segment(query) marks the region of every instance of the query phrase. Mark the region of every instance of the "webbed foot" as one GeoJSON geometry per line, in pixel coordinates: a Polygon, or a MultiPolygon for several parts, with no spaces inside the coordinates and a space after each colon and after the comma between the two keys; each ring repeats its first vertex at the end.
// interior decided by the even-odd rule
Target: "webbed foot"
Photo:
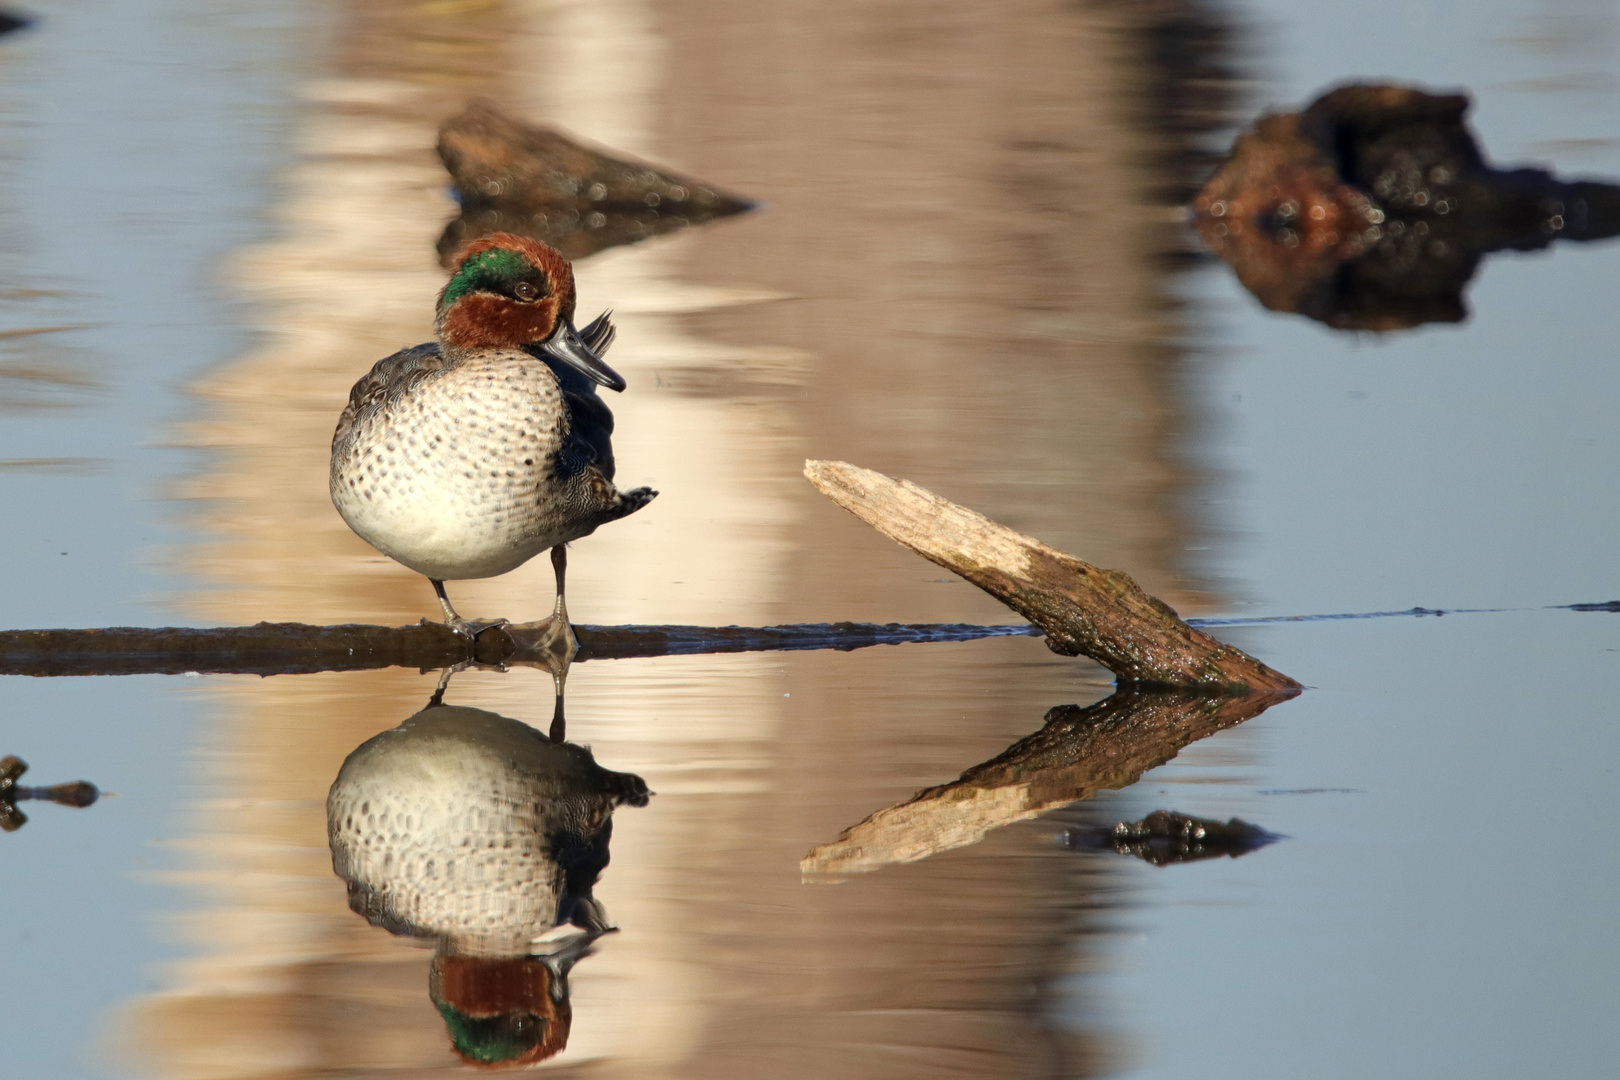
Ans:
{"type": "Polygon", "coordinates": [[[476,641],[479,634],[488,629],[511,625],[510,620],[504,618],[471,620],[467,620],[459,618],[447,624],[458,634],[470,641],[476,641]]]}
{"type": "Polygon", "coordinates": [[[436,624],[424,617],[420,620],[422,625],[445,625],[470,643],[475,642],[479,634],[490,628],[507,626],[511,625],[510,620],[503,618],[484,620],[467,620],[453,614],[441,624],[436,624]]]}
{"type": "MultiPolygon", "coordinates": [[[[504,618],[492,620],[465,620],[454,610],[445,591],[443,580],[429,578],[439,600],[445,616],[445,624],[469,643],[474,643],[480,633],[490,628],[510,625],[510,621],[504,618]]],[[[424,618],[423,623],[429,621],[424,618]]]]}
{"type": "Polygon", "coordinates": [[[553,671],[565,673],[579,649],[579,644],[565,610],[554,614],[546,623],[536,643],[535,652],[541,657],[547,660],[553,671]]]}

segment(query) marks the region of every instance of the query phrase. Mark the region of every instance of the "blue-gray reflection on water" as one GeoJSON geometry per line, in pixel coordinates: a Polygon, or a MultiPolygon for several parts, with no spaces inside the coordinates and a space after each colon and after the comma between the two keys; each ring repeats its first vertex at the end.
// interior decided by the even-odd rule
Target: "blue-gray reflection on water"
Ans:
{"type": "Polygon", "coordinates": [[[1118,918],[1134,936],[1113,946],[1120,974],[1081,981],[1086,1001],[1109,1001],[1111,1018],[1130,1031],[1147,1015],[1220,1016],[1219,1023],[1156,1026],[1133,1076],[1289,1076],[1308,1058],[1312,1076],[1602,1074],[1620,1046],[1612,1020],[1618,960],[1612,898],[1620,880],[1609,837],[1620,823],[1611,788],[1620,746],[1613,705],[1620,662],[1620,625],[1537,613],[1464,620],[1299,626],[1267,635],[1268,656],[1319,687],[1292,704],[1186,753],[1122,797],[1123,808],[1166,804],[1203,817],[1245,816],[1292,837],[1255,858],[1140,878],[1132,909],[1118,918]],[[1238,772],[1208,761],[1218,741],[1228,754],[1252,753],[1252,764],[1238,772]],[[1357,792],[1338,797],[1269,798],[1273,788],[1357,792]]]}
{"type": "Polygon", "coordinates": [[[26,372],[44,368],[43,380],[0,376],[6,387],[44,380],[51,394],[34,406],[7,410],[0,431],[0,460],[90,459],[80,476],[8,470],[3,541],[15,571],[0,604],[0,621],[9,626],[145,624],[162,614],[152,596],[177,581],[159,562],[163,548],[189,534],[175,518],[173,479],[195,463],[195,456],[165,445],[171,424],[196,410],[184,397],[185,381],[238,353],[246,340],[230,296],[219,283],[230,250],[265,233],[264,211],[288,122],[274,110],[285,103],[296,9],[277,16],[241,2],[197,15],[189,5],[100,3],[52,11],[33,30],[0,43],[7,69],[6,138],[12,147],[0,210],[11,248],[0,262],[0,290],[44,290],[52,295],[0,301],[5,330],[64,324],[78,328],[26,340],[30,349],[13,362],[26,372]]]}
{"type": "MultiPolygon", "coordinates": [[[[168,424],[194,410],[183,394],[184,380],[240,350],[245,337],[215,276],[229,250],[266,229],[262,215],[286,123],[272,110],[293,70],[285,28],[301,18],[296,8],[261,13],[251,5],[90,3],[34,6],[37,24],[0,42],[0,235],[0,331],[64,325],[74,329],[6,340],[0,354],[0,542],[7,559],[0,623],[11,627],[176,622],[155,597],[178,580],[162,563],[164,547],[188,535],[165,498],[196,456],[164,445],[168,424]]],[[[160,961],[186,951],[161,925],[175,892],[155,879],[176,860],[158,844],[175,835],[175,809],[189,798],[203,708],[170,678],[71,681],[0,680],[0,750],[26,759],[32,783],[88,778],[110,795],[84,812],[29,803],[29,825],[3,838],[7,885],[0,899],[0,945],[11,995],[3,1025],[8,1073],[21,1077],[105,1074],[95,1031],[116,1006],[158,985],[160,961]]]]}
{"type": "MultiPolygon", "coordinates": [[[[1221,1014],[1219,1023],[1156,1026],[1130,1076],[1284,1076],[1307,1066],[1311,1076],[1602,1075],[1620,1051],[1613,1006],[1620,992],[1613,898],[1620,875],[1608,837],[1620,822],[1611,784],[1620,754],[1614,703],[1620,684],[1620,624],[1607,614],[1519,610],[1459,618],[1318,622],[1265,632],[1265,657],[1317,689],[1220,740],[1254,764],[1218,785],[1189,784],[1208,749],[1196,746],[1124,797],[1214,818],[1240,813],[1296,838],[1255,859],[1144,879],[1124,922],[1136,936],[1115,944],[1119,975],[1083,981],[1087,1000],[1107,999],[1122,1028],[1141,1030],[1141,1017],[1221,1014]],[[1357,790],[1346,798],[1263,798],[1272,790],[1357,790]]],[[[1620,318],[1608,295],[1620,269],[1620,245],[1488,259],[1469,290],[1470,319],[1460,326],[1386,335],[1347,335],[1260,310],[1223,266],[1199,272],[1184,287],[1202,317],[1206,354],[1190,367],[1189,387],[1218,418],[1188,454],[1227,480],[1210,491],[1203,510],[1223,541],[1200,557],[1265,613],[1447,607],[1529,607],[1620,595],[1612,542],[1620,525],[1614,478],[1620,459],[1620,380],[1610,355],[1620,318]]],[[[1493,161],[1547,160],[1544,140],[1579,132],[1591,142],[1557,167],[1571,175],[1620,175],[1610,99],[1579,90],[1594,68],[1613,81],[1615,25],[1593,8],[1539,12],[1432,3],[1361,6],[1256,4],[1282,49],[1265,95],[1279,104],[1307,101],[1335,73],[1467,86],[1476,94],[1474,125],[1493,161]],[[1592,36],[1584,45],[1547,33],[1581,23],[1592,36]]]]}

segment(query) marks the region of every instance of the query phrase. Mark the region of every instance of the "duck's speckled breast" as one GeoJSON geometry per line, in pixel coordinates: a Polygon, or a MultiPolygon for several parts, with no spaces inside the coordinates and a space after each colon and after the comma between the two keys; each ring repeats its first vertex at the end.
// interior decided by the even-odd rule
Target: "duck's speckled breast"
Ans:
{"type": "Polygon", "coordinates": [[[545,748],[525,747],[505,732],[480,730],[501,722],[516,728],[518,722],[472,709],[440,709],[438,718],[429,713],[370,740],[349,756],[328,795],[328,827],[335,871],[351,885],[351,903],[360,898],[368,916],[399,933],[454,939],[474,954],[509,955],[523,952],[529,940],[555,924],[563,876],[545,836],[557,784],[548,774],[532,775],[524,767],[545,748]],[[463,731],[455,725],[470,716],[477,726],[463,731]]]}
{"type": "Polygon", "coordinates": [[[480,578],[506,573],[566,537],[548,536],[549,504],[555,497],[553,461],[567,436],[567,412],[558,382],[547,366],[520,351],[478,352],[358,409],[347,438],[334,447],[331,494],[337,509],[354,531],[385,554],[412,569],[436,579],[480,578]]]}

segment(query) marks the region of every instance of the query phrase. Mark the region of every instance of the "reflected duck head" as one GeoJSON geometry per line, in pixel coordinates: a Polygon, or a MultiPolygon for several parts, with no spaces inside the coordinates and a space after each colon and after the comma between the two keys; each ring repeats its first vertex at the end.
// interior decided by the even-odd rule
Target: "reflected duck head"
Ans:
{"type": "Polygon", "coordinates": [[[627,386],[623,378],[606,364],[574,326],[575,284],[570,263],[556,250],[538,240],[499,231],[466,245],[456,256],[454,272],[438,298],[436,328],[441,345],[450,353],[492,349],[534,348],[545,357],[575,369],[596,384],[621,392],[627,386]]]}
{"type": "Polygon", "coordinates": [[[535,958],[493,959],[441,954],[435,957],[430,972],[430,997],[444,1019],[455,1053],[470,1065],[486,1068],[506,1068],[532,1065],[550,1058],[566,1047],[571,1025],[571,1011],[564,982],[544,960],[535,958]]]}

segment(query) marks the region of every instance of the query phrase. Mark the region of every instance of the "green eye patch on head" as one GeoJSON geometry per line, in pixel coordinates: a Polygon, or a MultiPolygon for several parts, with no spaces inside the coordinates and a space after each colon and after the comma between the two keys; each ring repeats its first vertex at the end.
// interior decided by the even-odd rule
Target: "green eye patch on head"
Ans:
{"type": "Polygon", "coordinates": [[[488,1064],[506,1062],[525,1054],[541,1044],[547,1032],[548,1019],[529,1013],[519,1012],[484,1018],[469,1017],[442,1003],[438,1007],[450,1033],[456,1049],[467,1060],[488,1064]]]}
{"type": "Polygon", "coordinates": [[[517,281],[535,276],[536,270],[521,253],[505,249],[497,248],[478,253],[465,261],[457,270],[446,287],[439,304],[439,312],[443,313],[465,294],[480,289],[505,292],[517,281]]]}

